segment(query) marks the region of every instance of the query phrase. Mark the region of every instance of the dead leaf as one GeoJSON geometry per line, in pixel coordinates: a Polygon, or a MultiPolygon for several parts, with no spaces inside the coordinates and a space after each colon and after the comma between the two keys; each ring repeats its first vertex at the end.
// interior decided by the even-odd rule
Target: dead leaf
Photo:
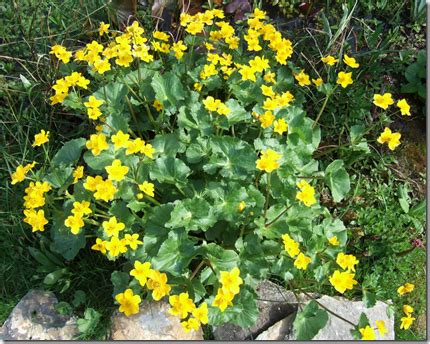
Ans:
{"type": "Polygon", "coordinates": [[[229,14],[234,14],[234,20],[237,21],[245,19],[245,13],[249,13],[253,10],[252,9],[251,5],[248,0],[233,0],[232,2],[228,4],[225,8],[225,12],[229,14]]]}

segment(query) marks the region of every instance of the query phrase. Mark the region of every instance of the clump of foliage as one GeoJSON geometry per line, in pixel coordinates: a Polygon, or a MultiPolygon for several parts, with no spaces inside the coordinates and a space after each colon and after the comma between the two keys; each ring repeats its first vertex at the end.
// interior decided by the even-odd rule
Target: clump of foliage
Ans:
{"type": "MultiPolygon", "coordinates": [[[[51,105],[61,104],[95,131],[88,137],[79,137],[69,141],[51,158],[46,148],[52,133],[43,130],[35,136],[33,146],[44,150],[46,163],[19,165],[12,175],[12,185],[29,179],[24,198],[24,220],[49,246],[51,251],[71,261],[87,246],[118,270],[112,273],[113,297],[126,316],[138,313],[142,298],[157,301],[167,297],[172,307],[170,312],[180,318],[185,331],[197,330],[201,324],[219,325],[228,322],[244,327],[252,326],[258,315],[254,288],[262,279],[275,278],[299,290],[305,279],[332,288],[348,297],[360,283],[355,279],[356,257],[346,253],[347,232],[343,223],[319,202],[319,190],[328,186],[333,202],[340,202],[350,190],[350,179],[340,158],[323,167],[313,156],[321,141],[319,121],[331,95],[346,94],[360,66],[356,59],[345,54],[342,59],[322,55],[321,69],[306,73],[300,60],[293,62],[293,44],[268,22],[265,13],[257,8],[247,20],[247,29],[241,34],[225,21],[222,10],[212,10],[194,15],[181,14],[182,40],[174,40],[165,32],[155,31],[149,36],[136,21],[123,32],[109,31],[109,24],[100,23],[100,41],[93,41],[73,52],[63,45],[54,45],[49,51],[63,76],[54,83],[51,105]],[[318,104],[319,111],[312,119],[304,110],[309,101],[318,104]]],[[[329,315],[313,300],[298,315],[294,325],[298,339],[311,339],[326,323],[329,315]],[[305,331],[311,325],[315,331],[305,331]]],[[[370,324],[363,314],[353,334],[359,338],[375,339],[375,327],[383,336],[384,324],[370,324]]],[[[393,151],[400,143],[400,135],[386,127],[377,140],[393,151]]],[[[385,111],[396,102],[390,93],[374,94],[373,103],[385,111]]],[[[92,332],[99,320],[98,314],[89,310],[79,324],[85,331],[92,332]]],[[[366,130],[356,130],[352,145],[366,145],[366,130]]],[[[410,115],[409,104],[402,98],[395,103],[402,115],[410,115]]],[[[47,280],[55,284],[68,271],[61,268],[47,280]]],[[[413,321],[409,311],[406,328],[413,321]]]]}

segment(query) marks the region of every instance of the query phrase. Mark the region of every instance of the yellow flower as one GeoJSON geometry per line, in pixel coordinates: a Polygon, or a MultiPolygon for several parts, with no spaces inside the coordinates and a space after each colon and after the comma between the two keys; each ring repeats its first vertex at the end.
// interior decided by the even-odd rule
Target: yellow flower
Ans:
{"type": "Polygon", "coordinates": [[[245,201],[241,201],[238,206],[239,213],[240,212],[244,212],[242,211],[246,208],[246,204],[245,201]]]}
{"type": "Polygon", "coordinates": [[[48,182],[42,182],[44,183],[39,182],[33,183],[35,182],[30,182],[29,186],[25,190],[26,195],[24,197],[24,207],[28,209],[33,209],[44,206],[45,202],[44,194],[52,189],[48,182]]]}
{"type": "Polygon", "coordinates": [[[208,324],[208,310],[206,302],[204,302],[197,308],[196,308],[192,311],[192,315],[201,323],[204,324],[208,324]]]}
{"type": "Polygon", "coordinates": [[[146,181],[143,182],[143,183],[139,185],[139,190],[152,197],[156,196],[155,195],[154,192],[154,184],[146,181]]]}
{"type": "Polygon", "coordinates": [[[355,272],[355,265],[359,263],[359,262],[354,255],[347,255],[343,253],[338,253],[336,260],[336,263],[343,269],[348,271],[349,272],[355,272]]]}
{"type": "Polygon", "coordinates": [[[66,64],[69,62],[72,55],[72,53],[67,51],[66,48],[60,45],[55,45],[51,48],[50,53],[51,54],[53,54],[60,60],[64,63],[66,64]]]}
{"type": "Polygon", "coordinates": [[[87,110],[87,114],[89,118],[93,120],[97,120],[102,114],[101,110],[98,108],[88,108],[87,110]]]}
{"type": "Polygon", "coordinates": [[[349,67],[354,68],[358,68],[359,66],[360,65],[356,62],[355,58],[351,57],[350,57],[346,54],[344,54],[344,57],[343,62],[349,66],[349,67]]]}
{"type": "Polygon", "coordinates": [[[397,290],[398,294],[401,296],[408,293],[412,292],[414,289],[414,285],[415,284],[407,283],[402,286],[400,286],[397,290]]]}
{"type": "Polygon", "coordinates": [[[291,238],[289,234],[283,234],[282,237],[284,245],[285,251],[293,258],[299,254],[300,253],[299,244],[298,242],[291,238]]]}
{"type": "Polygon", "coordinates": [[[186,333],[190,332],[191,330],[196,331],[199,329],[200,325],[199,321],[194,318],[189,318],[188,321],[185,321],[181,322],[181,325],[186,333]]]}
{"type": "Polygon", "coordinates": [[[414,311],[413,307],[412,307],[409,305],[403,305],[402,309],[406,316],[410,316],[414,311]]]}
{"type": "Polygon", "coordinates": [[[336,83],[340,85],[344,88],[346,88],[348,85],[353,84],[352,76],[352,72],[347,73],[343,72],[339,72],[338,75],[338,77],[336,83]]]}
{"type": "Polygon", "coordinates": [[[241,66],[243,67],[239,69],[239,72],[242,76],[242,81],[250,80],[251,81],[255,82],[256,80],[256,75],[255,77],[256,70],[253,68],[249,66],[241,66]]]}
{"type": "Polygon", "coordinates": [[[153,33],[153,37],[156,39],[158,39],[163,41],[168,42],[169,38],[169,35],[164,32],[158,31],[154,31],[153,33]]]}
{"type": "Polygon", "coordinates": [[[98,99],[94,96],[90,96],[88,101],[86,102],[84,102],[85,107],[90,108],[99,108],[104,102],[104,100],[100,100],[98,99]]]}
{"type": "Polygon", "coordinates": [[[42,129],[40,133],[35,135],[34,138],[34,142],[31,147],[40,146],[49,141],[49,130],[48,132],[44,132],[46,131],[42,129]]]}
{"type": "Polygon", "coordinates": [[[269,69],[270,68],[269,61],[268,59],[264,58],[265,57],[256,56],[255,58],[249,61],[249,63],[250,67],[254,69],[257,72],[262,72],[269,69]]]}
{"type": "Polygon", "coordinates": [[[84,172],[84,166],[77,166],[73,173],[73,175],[74,179],[73,184],[75,184],[77,183],[79,179],[83,178],[84,172]]]}
{"type": "Polygon", "coordinates": [[[387,332],[388,334],[388,331],[383,320],[376,320],[376,325],[381,336],[382,337],[384,337],[387,332]]]}
{"type": "Polygon", "coordinates": [[[409,316],[405,317],[403,317],[401,318],[401,322],[400,329],[404,329],[405,330],[409,329],[412,324],[416,318],[409,316]]]}
{"type": "Polygon", "coordinates": [[[104,221],[102,224],[105,234],[109,237],[118,237],[120,231],[121,231],[125,229],[125,224],[117,221],[116,217],[114,216],[110,217],[109,221],[104,221]]]}
{"type": "Polygon", "coordinates": [[[102,200],[106,202],[114,200],[114,196],[117,191],[116,187],[114,186],[112,181],[111,180],[107,180],[103,181],[103,180],[98,183],[97,182],[96,189],[94,195],[95,199],[98,200],[102,200]]]}
{"type": "Polygon", "coordinates": [[[294,266],[298,268],[299,269],[306,270],[308,265],[312,262],[311,258],[307,256],[306,257],[303,253],[299,253],[299,254],[294,262],[294,266]]]}
{"type": "Polygon", "coordinates": [[[24,210],[24,212],[25,217],[26,216],[23,221],[31,226],[32,226],[32,232],[39,231],[43,232],[45,230],[44,226],[48,223],[47,219],[45,217],[44,210],[39,210],[37,211],[33,209],[28,209],[24,210]]]}
{"type": "Polygon", "coordinates": [[[328,242],[331,244],[329,245],[335,246],[339,246],[340,243],[339,242],[337,236],[334,236],[329,239],[328,238],[328,242]]]}
{"type": "Polygon", "coordinates": [[[323,82],[322,78],[317,78],[319,79],[312,79],[312,82],[318,87],[322,85],[323,83],[323,82]]]}
{"type": "Polygon", "coordinates": [[[228,107],[228,106],[223,103],[220,103],[217,109],[217,113],[220,115],[224,115],[227,116],[231,111],[228,107]]]}
{"type": "Polygon", "coordinates": [[[376,338],[376,334],[373,328],[368,325],[364,328],[360,328],[359,331],[360,332],[362,336],[361,340],[375,340],[376,338]]]}
{"type": "Polygon", "coordinates": [[[138,245],[142,245],[144,243],[140,240],[138,240],[139,238],[139,234],[135,233],[136,234],[125,234],[124,238],[125,244],[129,246],[132,250],[136,250],[138,246],[138,245]]]}
{"type": "Polygon", "coordinates": [[[155,99],[153,103],[153,107],[159,112],[161,112],[163,109],[164,108],[162,103],[156,99],[155,99]]]}
{"type": "Polygon", "coordinates": [[[271,86],[263,85],[259,88],[261,88],[262,94],[266,96],[267,97],[274,98],[276,94],[273,90],[273,87],[271,86]]]}
{"type": "Polygon", "coordinates": [[[297,81],[298,81],[300,86],[307,86],[311,84],[311,82],[309,77],[310,76],[305,73],[304,74],[304,70],[300,70],[302,71],[298,74],[295,74],[294,76],[297,81]]]}
{"type": "Polygon", "coordinates": [[[156,301],[158,301],[163,297],[169,294],[171,289],[171,286],[167,284],[167,275],[164,273],[160,273],[159,271],[153,270],[150,273],[149,278],[147,282],[147,285],[148,289],[152,290],[152,298],[156,301]]]}
{"type": "Polygon", "coordinates": [[[202,32],[204,28],[204,24],[200,22],[191,22],[187,27],[185,30],[192,35],[195,35],[202,32]]]}
{"type": "Polygon", "coordinates": [[[215,111],[217,110],[219,105],[221,102],[222,101],[211,96],[208,96],[204,101],[203,99],[203,103],[205,107],[208,111],[215,111]]]}
{"type": "Polygon", "coordinates": [[[115,159],[110,166],[105,167],[106,172],[107,171],[108,175],[108,179],[114,181],[119,181],[123,180],[125,176],[128,172],[129,171],[129,167],[121,165],[121,160],[117,159],[115,159]]]}
{"type": "Polygon", "coordinates": [[[375,94],[373,98],[373,104],[374,104],[379,107],[380,107],[385,110],[391,105],[394,104],[394,99],[393,101],[391,93],[386,93],[382,95],[380,94],[375,94]]]}
{"type": "Polygon", "coordinates": [[[93,70],[98,73],[100,74],[104,74],[106,72],[111,70],[111,65],[107,59],[100,59],[96,61],[95,61],[93,65],[93,70]]]}
{"type": "Polygon", "coordinates": [[[68,216],[64,223],[66,227],[70,228],[72,233],[72,234],[77,235],[82,227],[84,227],[84,223],[81,216],[78,214],[74,214],[76,215],[72,215],[68,216]]]}
{"type": "Polygon", "coordinates": [[[300,191],[296,194],[296,199],[302,201],[305,205],[309,207],[316,203],[317,202],[315,196],[315,190],[309,183],[304,180],[302,180],[296,185],[299,187],[300,191]]]}
{"type": "Polygon", "coordinates": [[[91,248],[92,250],[99,251],[103,254],[106,254],[106,242],[99,238],[98,239],[97,237],[96,242],[91,248]]]}
{"type": "Polygon", "coordinates": [[[278,161],[282,156],[282,155],[270,149],[265,150],[267,151],[262,151],[260,159],[256,160],[256,165],[257,169],[265,171],[269,173],[276,169],[280,167],[280,165],[278,161]]]}
{"type": "Polygon", "coordinates": [[[26,175],[36,164],[37,163],[33,161],[31,164],[27,164],[26,166],[19,165],[16,169],[14,173],[12,173],[11,178],[12,179],[11,184],[13,185],[22,181],[25,179],[26,175]]]}
{"type": "Polygon", "coordinates": [[[90,202],[86,201],[81,201],[83,202],[74,202],[73,205],[72,214],[82,217],[84,216],[92,213],[92,211],[90,208],[90,202]]]}
{"type": "Polygon", "coordinates": [[[227,291],[223,288],[219,288],[217,294],[214,299],[211,306],[218,307],[222,313],[223,313],[228,306],[232,306],[232,299],[233,301],[235,295],[231,292],[227,291]]]}
{"type": "Polygon", "coordinates": [[[185,44],[184,45],[182,40],[177,41],[179,42],[174,43],[172,47],[172,51],[175,53],[175,57],[179,60],[184,56],[184,52],[187,50],[187,46],[185,44]]]}
{"type": "Polygon", "coordinates": [[[144,142],[141,138],[137,138],[135,139],[127,142],[126,151],[126,155],[134,154],[140,152],[144,149],[145,145],[145,140],[144,142]]]}
{"type": "Polygon", "coordinates": [[[94,156],[98,156],[102,151],[108,149],[109,147],[108,143],[106,141],[106,136],[100,133],[101,134],[93,134],[90,136],[90,140],[86,142],[86,147],[91,151],[94,156]]]}
{"type": "Polygon", "coordinates": [[[388,146],[390,150],[394,150],[400,143],[401,134],[399,133],[393,133],[390,129],[386,127],[377,140],[380,144],[388,143],[388,146]]]}
{"type": "Polygon", "coordinates": [[[169,311],[169,313],[173,315],[178,316],[183,319],[187,317],[189,312],[190,314],[196,308],[194,303],[192,299],[189,298],[189,295],[187,291],[186,293],[182,293],[178,295],[175,295],[169,296],[169,302],[172,307],[169,311]]]}
{"type": "Polygon", "coordinates": [[[275,117],[271,111],[266,111],[264,114],[259,116],[259,120],[261,123],[261,127],[265,129],[272,125],[272,124],[275,119],[275,117]]]}
{"type": "Polygon", "coordinates": [[[106,24],[102,21],[100,24],[99,29],[99,35],[102,36],[106,33],[108,33],[108,30],[110,26],[110,24],[106,24]]]}
{"type": "Polygon", "coordinates": [[[274,132],[279,133],[277,134],[281,135],[288,130],[288,125],[282,117],[281,119],[277,120],[274,121],[274,132]]]}
{"type": "Polygon", "coordinates": [[[96,191],[97,185],[101,182],[103,182],[103,178],[101,176],[91,177],[93,176],[89,176],[86,179],[86,181],[83,185],[85,189],[93,192],[96,191]]]}
{"type": "Polygon", "coordinates": [[[275,76],[276,78],[276,74],[275,73],[266,71],[264,76],[263,78],[265,82],[271,83],[275,83],[276,81],[275,76]]]}
{"type": "Polygon", "coordinates": [[[327,56],[322,58],[321,59],[322,62],[327,64],[331,66],[332,66],[338,62],[338,59],[337,59],[330,55],[327,56]]]}
{"type": "Polygon", "coordinates": [[[152,270],[151,267],[151,263],[149,262],[142,263],[138,261],[134,261],[134,269],[130,271],[130,275],[136,278],[139,282],[142,287],[145,286],[146,283],[149,277],[152,270]]]}
{"type": "Polygon", "coordinates": [[[203,87],[201,83],[196,82],[195,84],[194,82],[194,88],[197,92],[201,92],[202,88],[203,87]]]}
{"type": "Polygon", "coordinates": [[[106,242],[106,248],[109,253],[111,257],[117,257],[119,254],[127,252],[127,248],[124,241],[119,239],[119,238],[115,236],[114,235],[109,242],[106,242]]]}
{"type": "Polygon", "coordinates": [[[124,293],[117,294],[114,299],[120,304],[119,311],[123,313],[127,316],[133,315],[138,313],[139,311],[139,304],[141,303],[141,299],[139,295],[135,295],[131,289],[126,289],[124,293]]]}
{"type": "Polygon", "coordinates": [[[222,288],[226,291],[227,291],[233,294],[238,294],[240,290],[240,285],[244,283],[243,282],[242,278],[240,278],[240,270],[236,267],[229,272],[225,271],[221,271],[220,274],[220,283],[222,284],[222,288]]]}
{"type": "Polygon", "coordinates": [[[112,135],[111,140],[113,144],[114,142],[114,147],[115,151],[121,148],[126,148],[127,146],[130,135],[128,134],[123,133],[122,129],[121,131],[120,129],[116,134],[112,135]]]}
{"type": "Polygon", "coordinates": [[[400,110],[402,115],[412,116],[411,115],[410,110],[410,106],[407,102],[406,99],[402,99],[397,102],[397,106],[398,106],[400,110]]]}
{"type": "Polygon", "coordinates": [[[347,272],[342,272],[338,270],[336,270],[329,279],[330,282],[334,287],[337,291],[343,294],[346,290],[352,290],[354,285],[358,283],[355,279],[354,281],[355,274],[347,272]]]}

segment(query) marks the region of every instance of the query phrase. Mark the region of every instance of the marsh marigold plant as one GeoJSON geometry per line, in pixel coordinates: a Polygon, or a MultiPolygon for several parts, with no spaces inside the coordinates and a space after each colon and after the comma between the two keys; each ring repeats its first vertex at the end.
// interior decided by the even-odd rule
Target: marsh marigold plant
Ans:
{"type": "MultiPolygon", "coordinates": [[[[360,65],[354,56],[322,56],[316,68],[309,68],[293,58],[293,43],[268,20],[265,12],[257,9],[247,17],[245,28],[239,32],[226,18],[221,10],[215,9],[193,15],[182,13],[180,19],[180,39],[175,41],[165,32],[148,33],[135,21],[121,34],[111,32],[109,24],[101,23],[98,39],[78,48],[52,47],[51,54],[56,63],[67,65],[62,76],[53,82],[50,102],[81,117],[90,134],[65,143],[45,167],[35,162],[18,166],[12,176],[12,184],[27,183],[24,199],[24,221],[36,232],[51,231],[52,249],[70,261],[85,247],[111,261],[119,260],[129,270],[113,273],[114,299],[122,313],[128,316],[138,313],[142,300],[166,300],[171,306],[170,313],[179,318],[185,331],[196,331],[203,324],[217,325],[228,322],[248,328],[256,321],[258,314],[255,288],[261,280],[275,278],[298,290],[310,280],[345,295],[360,287],[354,272],[361,267],[355,256],[346,253],[347,232],[341,220],[335,217],[320,202],[320,192],[327,188],[335,202],[341,201],[350,190],[349,178],[341,159],[324,166],[314,158],[321,139],[317,113],[306,113],[309,93],[322,99],[337,92],[347,96],[357,81],[360,65]]],[[[386,128],[377,141],[394,149],[400,144],[400,136],[386,128]]],[[[43,149],[56,134],[44,130],[35,136],[34,149],[43,149]]],[[[395,102],[387,93],[368,100],[384,110],[395,102]]],[[[366,339],[374,339],[374,329],[366,325],[358,331],[366,339]]],[[[405,100],[399,100],[397,106],[403,115],[410,115],[410,109],[405,100]]],[[[407,329],[413,318],[409,315],[401,321],[407,329]]],[[[399,293],[408,293],[405,286],[399,293]]]]}

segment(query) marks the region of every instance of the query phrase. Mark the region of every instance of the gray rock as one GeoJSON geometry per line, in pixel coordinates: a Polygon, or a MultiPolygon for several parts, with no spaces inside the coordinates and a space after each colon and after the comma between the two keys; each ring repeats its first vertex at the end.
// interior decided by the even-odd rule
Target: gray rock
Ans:
{"type": "MultiPolygon", "coordinates": [[[[257,305],[259,310],[259,316],[256,322],[252,327],[244,329],[238,326],[230,324],[226,324],[219,326],[214,329],[214,336],[215,340],[237,340],[254,339],[261,333],[277,322],[285,318],[290,314],[295,313],[297,309],[297,300],[293,293],[269,281],[263,281],[257,286],[256,291],[258,295],[257,305]]],[[[308,300],[300,294],[298,297],[301,303],[308,300]]]]}
{"type": "Polygon", "coordinates": [[[20,301],[15,307],[5,322],[2,329],[2,334],[3,340],[73,340],[79,333],[76,323],[76,319],[67,316],[61,315],[56,311],[55,306],[58,301],[53,293],[37,290],[30,290],[20,301]]]}
{"type": "Polygon", "coordinates": [[[170,305],[164,301],[157,302],[143,301],[140,307],[140,312],[135,315],[127,317],[119,312],[115,313],[112,318],[111,339],[114,340],[203,340],[203,334],[201,328],[197,331],[191,331],[186,334],[180,323],[182,321],[176,316],[169,314],[170,305]]]}
{"type": "MultiPolygon", "coordinates": [[[[383,337],[380,336],[378,331],[375,331],[377,336],[377,340],[395,340],[394,323],[394,317],[389,318],[387,314],[388,305],[386,303],[379,301],[371,308],[366,308],[362,301],[352,301],[339,297],[334,297],[324,296],[318,299],[318,302],[337,314],[354,323],[358,323],[361,313],[364,312],[368,318],[371,326],[376,327],[375,322],[377,320],[384,320],[388,333],[383,337]]],[[[350,332],[353,326],[333,315],[329,313],[329,319],[325,327],[319,331],[313,340],[354,340],[350,332]]],[[[290,334],[285,337],[285,340],[295,340],[294,334],[290,334]]]]}
{"type": "Polygon", "coordinates": [[[293,322],[295,318],[295,313],[292,313],[285,318],[268,328],[268,329],[257,336],[256,340],[275,340],[279,341],[284,339],[287,335],[291,333],[292,329],[293,322]]]}

